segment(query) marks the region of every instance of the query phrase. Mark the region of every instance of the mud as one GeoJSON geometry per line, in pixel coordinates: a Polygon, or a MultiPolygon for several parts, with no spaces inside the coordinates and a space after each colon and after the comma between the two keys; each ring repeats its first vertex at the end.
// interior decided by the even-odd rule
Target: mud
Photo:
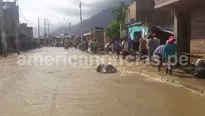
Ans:
{"type": "MultiPolygon", "coordinates": [[[[64,65],[63,64],[43,65],[39,66],[31,65],[20,66],[16,64],[17,60],[17,55],[12,55],[7,58],[0,58],[0,116],[204,116],[205,112],[204,108],[205,106],[205,97],[191,92],[182,88],[150,80],[148,80],[141,75],[141,76],[133,72],[126,72],[122,73],[126,66],[117,66],[118,72],[115,74],[108,75],[95,72],[97,64],[83,67],[84,66],[64,65]]],[[[65,50],[62,48],[41,48],[43,49],[34,50],[27,53],[23,53],[23,55],[28,56],[36,55],[45,56],[47,55],[56,56],[60,54],[73,55],[91,55],[74,49],[70,50],[65,50]]],[[[76,58],[71,61],[75,62],[76,58]]],[[[86,61],[85,59],[80,62],[86,61]]]]}

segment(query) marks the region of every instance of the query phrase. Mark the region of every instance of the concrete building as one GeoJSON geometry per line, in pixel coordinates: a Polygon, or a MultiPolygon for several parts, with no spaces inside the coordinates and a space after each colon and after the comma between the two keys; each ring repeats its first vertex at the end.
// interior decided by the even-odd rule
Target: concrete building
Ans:
{"type": "Polygon", "coordinates": [[[168,8],[172,8],[174,12],[174,26],[175,38],[177,39],[177,43],[179,46],[180,52],[184,52],[189,53],[190,51],[190,39],[205,39],[205,1],[203,0],[155,0],[155,9],[168,8]]]}
{"type": "Polygon", "coordinates": [[[84,34],[84,38],[89,41],[91,41],[96,40],[96,41],[98,45],[99,46],[103,47],[104,45],[104,29],[100,27],[96,27],[94,28],[93,28],[88,32],[84,34]]]}
{"type": "Polygon", "coordinates": [[[18,28],[19,20],[19,8],[16,4],[16,2],[3,2],[4,8],[4,12],[3,10],[4,16],[4,27],[6,35],[6,39],[8,46],[8,51],[10,52],[15,50],[15,40],[16,32],[18,28]]]}
{"type": "Polygon", "coordinates": [[[19,31],[21,35],[21,33],[24,34],[21,32],[24,32],[26,36],[30,39],[34,38],[33,37],[33,27],[28,27],[26,23],[23,23],[19,25],[19,31]]]}
{"type": "Polygon", "coordinates": [[[19,38],[20,48],[21,50],[25,50],[30,49],[31,45],[30,44],[32,43],[33,39],[33,27],[28,27],[26,23],[23,23],[19,25],[19,38]]]}

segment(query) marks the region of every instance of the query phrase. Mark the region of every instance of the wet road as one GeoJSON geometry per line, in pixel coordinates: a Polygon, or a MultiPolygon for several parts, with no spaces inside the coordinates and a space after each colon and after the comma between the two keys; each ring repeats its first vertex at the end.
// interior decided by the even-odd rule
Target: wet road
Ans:
{"type": "MultiPolygon", "coordinates": [[[[187,90],[155,81],[149,80],[139,75],[132,73],[122,74],[120,71],[116,74],[108,75],[96,73],[95,69],[97,64],[86,66],[79,65],[78,59],[73,58],[69,61],[75,65],[66,64],[59,62],[52,64],[46,64],[39,61],[35,64],[35,60],[31,60],[30,64],[18,65],[17,64],[23,57],[17,59],[17,55],[12,55],[7,58],[0,58],[0,116],[205,116],[205,97],[187,90]]],[[[30,56],[44,56],[55,57],[63,54],[64,57],[74,55],[78,56],[82,55],[89,56],[91,55],[73,49],[69,51],[62,48],[43,48],[38,50],[34,50],[27,53],[23,53],[26,57],[30,56]]],[[[86,62],[86,58],[81,57],[80,63],[86,62]]],[[[124,67],[122,66],[118,66],[118,70],[124,67]]]]}

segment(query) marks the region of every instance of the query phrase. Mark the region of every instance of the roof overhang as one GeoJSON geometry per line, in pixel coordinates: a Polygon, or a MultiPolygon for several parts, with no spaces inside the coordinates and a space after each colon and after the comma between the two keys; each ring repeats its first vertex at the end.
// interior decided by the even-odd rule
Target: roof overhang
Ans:
{"type": "Polygon", "coordinates": [[[156,2],[156,0],[155,1],[155,9],[167,6],[171,5],[177,2],[182,1],[180,0],[164,0],[161,2],[156,2]]]}
{"type": "Polygon", "coordinates": [[[84,36],[92,35],[91,34],[91,32],[87,33],[85,33],[84,36]]]}

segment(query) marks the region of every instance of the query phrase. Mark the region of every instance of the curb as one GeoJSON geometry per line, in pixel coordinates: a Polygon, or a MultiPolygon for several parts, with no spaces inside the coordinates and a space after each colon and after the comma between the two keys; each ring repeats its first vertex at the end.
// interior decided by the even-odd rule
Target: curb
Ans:
{"type": "Polygon", "coordinates": [[[144,76],[144,74],[148,75],[145,77],[148,78],[155,79],[153,78],[159,79],[164,82],[171,84],[173,84],[177,86],[181,86],[179,87],[190,90],[196,92],[200,94],[205,95],[205,90],[190,84],[188,84],[184,82],[174,79],[170,79],[174,77],[170,76],[170,78],[161,76],[157,74],[157,76],[155,73],[155,76],[151,76],[149,72],[145,71],[141,71],[143,72],[138,72],[140,75],[144,76]]]}
{"type": "Polygon", "coordinates": [[[174,79],[175,78],[180,78],[175,76],[170,76],[168,77],[162,76],[158,74],[150,72],[143,70],[139,70],[141,71],[135,72],[135,73],[140,75],[146,78],[153,79],[158,79],[163,82],[169,84],[173,85],[189,90],[197,93],[203,95],[205,95],[205,89],[200,88],[182,81],[174,79]]]}

